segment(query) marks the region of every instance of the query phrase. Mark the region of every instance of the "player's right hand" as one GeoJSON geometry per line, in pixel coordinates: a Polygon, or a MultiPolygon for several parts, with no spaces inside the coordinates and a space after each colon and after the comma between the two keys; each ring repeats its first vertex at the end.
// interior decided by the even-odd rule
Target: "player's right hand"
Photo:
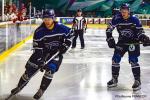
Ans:
{"type": "Polygon", "coordinates": [[[106,40],[108,44],[109,48],[115,48],[116,46],[116,45],[115,41],[113,37],[109,37],[111,38],[107,38],[106,40]]]}

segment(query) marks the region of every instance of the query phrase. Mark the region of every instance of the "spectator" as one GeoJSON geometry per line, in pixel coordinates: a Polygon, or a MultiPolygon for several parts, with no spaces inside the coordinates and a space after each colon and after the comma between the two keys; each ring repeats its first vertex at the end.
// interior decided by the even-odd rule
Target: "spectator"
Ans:
{"type": "Polygon", "coordinates": [[[18,10],[15,4],[10,5],[7,3],[5,7],[5,21],[11,21],[16,22],[17,20],[21,21],[26,20],[26,11],[27,13],[26,8],[24,4],[22,4],[20,10],[18,10]]]}

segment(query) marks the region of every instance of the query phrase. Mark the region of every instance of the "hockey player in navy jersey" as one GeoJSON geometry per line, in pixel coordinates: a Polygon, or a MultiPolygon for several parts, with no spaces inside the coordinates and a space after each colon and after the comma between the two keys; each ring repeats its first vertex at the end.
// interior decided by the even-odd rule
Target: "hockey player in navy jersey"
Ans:
{"type": "Polygon", "coordinates": [[[14,88],[11,92],[12,96],[16,94],[23,89],[23,88],[29,81],[39,70],[43,71],[44,69],[45,73],[42,79],[40,87],[36,94],[32,97],[35,99],[39,99],[43,94],[48,87],[51,82],[53,78],[54,72],[55,74],[58,70],[60,65],[61,65],[63,58],[63,54],[67,51],[71,44],[70,37],[70,28],[56,22],[55,19],[55,14],[53,9],[44,11],[43,16],[43,22],[36,30],[34,34],[33,41],[33,47],[34,51],[33,53],[27,62],[25,67],[26,69],[23,75],[22,75],[16,88],[14,88]]]}
{"type": "Polygon", "coordinates": [[[140,69],[140,66],[138,62],[138,58],[140,55],[140,45],[138,44],[143,43],[146,47],[147,43],[150,43],[149,41],[150,41],[149,37],[144,34],[144,31],[140,22],[139,19],[134,16],[130,14],[130,9],[128,5],[129,4],[123,4],[120,8],[120,13],[114,16],[107,29],[106,32],[107,39],[106,40],[110,48],[114,48],[114,54],[112,58],[112,78],[107,84],[108,88],[115,87],[117,86],[119,73],[120,67],[120,62],[125,53],[128,52],[128,58],[130,65],[131,63],[132,71],[133,75],[135,80],[133,85],[132,87],[134,91],[141,89],[140,69]],[[113,32],[114,28],[116,28],[119,34],[118,41],[116,44],[115,41],[112,35],[112,30],[113,32]]]}

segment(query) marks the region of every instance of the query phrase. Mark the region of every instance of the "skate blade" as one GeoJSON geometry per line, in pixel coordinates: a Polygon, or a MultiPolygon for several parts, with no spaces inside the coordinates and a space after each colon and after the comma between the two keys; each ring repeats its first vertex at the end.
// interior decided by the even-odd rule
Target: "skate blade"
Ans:
{"type": "Polygon", "coordinates": [[[112,88],[117,87],[117,84],[113,84],[115,85],[107,85],[108,88],[112,88]]]}
{"type": "Polygon", "coordinates": [[[140,86],[136,88],[133,88],[134,93],[135,91],[139,91],[141,88],[141,86],[140,86]]]}

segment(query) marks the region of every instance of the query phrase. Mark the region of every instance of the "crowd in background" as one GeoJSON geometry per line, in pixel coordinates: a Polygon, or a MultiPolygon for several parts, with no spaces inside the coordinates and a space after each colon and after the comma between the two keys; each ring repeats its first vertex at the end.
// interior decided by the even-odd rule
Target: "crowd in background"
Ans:
{"type": "Polygon", "coordinates": [[[27,18],[26,17],[27,9],[23,3],[22,3],[20,7],[18,7],[14,4],[6,4],[4,8],[5,8],[4,13],[5,14],[4,19],[6,21],[13,21],[13,22],[26,20],[27,18]]]}
{"type": "MultiPolygon", "coordinates": [[[[5,8],[4,12],[5,16],[4,17],[4,21],[13,21],[15,23],[17,21],[22,21],[27,19],[28,16],[29,18],[29,13],[27,16],[27,9],[25,5],[26,4],[21,3],[19,7],[16,6],[16,4],[10,4],[6,3],[4,8],[5,8]]],[[[88,12],[84,12],[84,15],[83,16],[87,17],[91,17],[91,18],[95,17],[100,18],[105,18],[101,16],[100,16],[99,12],[90,11],[88,12]]],[[[70,11],[65,11],[68,13],[64,14],[56,10],[56,16],[60,17],[64,16],[69,17],[74,17],[76,12],[70,11]]],[[[41,18],[42,16],[42,12],[44,11],[38,10],[36,10],[34,14],[33,8],[31,12],[31,17],[37,18],[41,18]]],[[[150,16],[149,16],[142,14],[138,14],[137,17],[139,17],[141,19],[150,19],[150,16]]],[[[106,18],[110,18],[113,16],[106,16],[108,17],[104,17],[106,18]]]]}

